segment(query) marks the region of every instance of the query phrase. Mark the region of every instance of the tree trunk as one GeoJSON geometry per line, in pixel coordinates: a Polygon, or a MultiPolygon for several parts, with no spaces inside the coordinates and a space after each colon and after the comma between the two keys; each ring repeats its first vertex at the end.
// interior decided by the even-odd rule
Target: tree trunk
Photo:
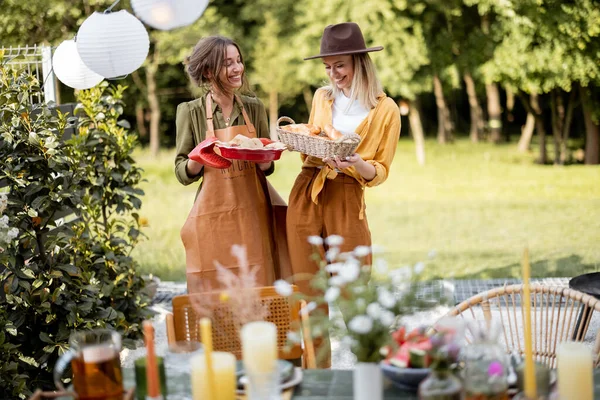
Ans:
{"type": "MultiPolygon", "coordinates": [[[[515,95],[513,91],[510,87],[506,86],[505,88],[506,98],[506,105],[507,113],[506,117],[508,122],[512,123],[514,121],[514,117],[513,113],[515,102],[515,95]]],[[[506,143],[511,141],[511,129],[504,129],[505,139],[506,143]]]]}
{"type": "Polygon", "coordinates": [[[540,156],[538,162],[541,164],[545,164],[547,161],[546,136],[546,133],[542,117],[542,111],[539,105],[539,99],[537,95],[531,97],[531,107],[535,113],[536,125],[536,130],[538,134],[539,138],[540,152],[540,156]]]}
{"type": "Polygon", "coordinates": [[[278,93],[275,89],[269,92],[269,108],[270,130],[270,135],[273,140],[277,140],[277,135],[276,131],[278,115],[278,93]]]}
{"type": "Polygon", "coordinates": [[[468,95],[468,99],[470,107],[470,117],[471,121],[470,130],[470,138],[472,142],[478,142],[484,128],[483,113],[477,97],[474,81],[469,71],[464,74],[464,79],[466,86],[466,90],[468,95]]]}
{"type": "Polygon", "coordinates": [[[313,93],[309,86],[303,88],[303,96],[307,109],[309,112],[309,114],[312,107],[313,95],[313,93]]]}
{"type": "Polygon", "coordinates": [[[434,92],[436,101],[436,103],[438,114],[438,133],[437,138],[439,143],[444,144],[451,140],[451,125],[448,107],[447,107],[444,96],[441,80],[437,74],[433,77],[434,92]]]}
{"type": "Polygon", "coordinates": [[[136,119],[137,129],[140,137],[145,137],[149,134],[148,133],[145,122],[145,110],[141,102],[137,102],[135,107],[136,113],[136,119]]]}
{"type": "Polygon", "coordinates": [[[563,127],[562,138],[562,144],[560,152],[561,164],[564,164],[569,161],[568,142],[570,135],[571,126],[576,99],[576,87],[572,87],[571,93],[569,97],[569,101],[563,127]]]}
{"type": "Polygon", "coordinates": [[[580,90],[580,94],[586,130],[585,155],[585,164],[591,165],[600,164],[600,126],[593,121],[592,116],[592,105],[586,88],[582,87],[580,90]]]}
{"type": "Polygon", "coordinates": [[[562,138],[563,124],[565,111],[561,93],[558,92],[558,89],[553,89],[551,92],[551,111],[552,129],[554,144],[554,164],[560,164],[560,150],[562,146],[562,138]]]}
{"type": "Polygon", "coordinates": [[[425,157],[424,134],[420,114],[420,103],[417,97],[410,103],[409,110],[409,114],[408,114],[410,130],[412,136],[415,143],[416,158],[420,166],[425,164],[425,157]]]}
{"type": "Polygon", "coordinates": [[[501,107],[500,102],[500,97],[497,83],[486,84],[487,106],[489,122],[488,123],[490,131],[490,141],[494,143],[499,143],[502,139],[501,133],[502,133],[501,107]]]}
{"type": "Polygon", "coordinates": [[[160,134],[159,129],[161,117],[161,113],[158,98],[156,91],[156,78],[157,64],[151,63],[146,66],[146,77],[147,95],[150,111],[150,124],[149,128],[150,136],[150,145],[151,155],[157,156],[160,148],[160,134]]]}
{"type": "Polygon", "coordinates": [[[512,122],[514,121],[514,117],[512,113],[514,109],[515,101],[515,97],[514,93],[511,88],[507,86],[508,87],[505,87],[506,96],[507,118],[508,122],[512,122]]]}
{"type": "Polygon", "coordinates": [[[524,153],[528,151],[529,149],[534,130],[535,126],[535,116],[531,113],[527,114],[526,124],[522,127],[521,131],[521,135],[518,144],[518,152],[524,153]]]}

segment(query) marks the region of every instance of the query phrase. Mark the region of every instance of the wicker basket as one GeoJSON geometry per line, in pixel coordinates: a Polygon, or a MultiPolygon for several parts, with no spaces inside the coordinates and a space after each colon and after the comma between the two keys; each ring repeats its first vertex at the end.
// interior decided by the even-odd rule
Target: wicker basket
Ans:
{"type": "Polygon", "coordinates": [[[321,158],[332,158],[336,156],[343,159],[353,154],[361,140],[359,135],[355,133],[345,134],[344,137],[336,140],[331,140],[322,132],[320,136],[309,135],[287,131],[280,127],[281,122],[295,123],[290,117],[282,117],[277,120],[277,131],[280,141],[285,144],[293,150],[309,155],[321,158]]]}

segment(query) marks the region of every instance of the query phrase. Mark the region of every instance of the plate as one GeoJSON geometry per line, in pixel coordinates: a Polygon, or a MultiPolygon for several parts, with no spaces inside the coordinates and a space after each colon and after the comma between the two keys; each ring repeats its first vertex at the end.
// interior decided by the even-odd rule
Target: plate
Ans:
{"type": "MultiPolygon", "coordinates": [[[[293,387],[298,385],[302,382],[303,376],[303,372],[301,367],[293,367],[293,373],[290,379],[282,383],[279,388],[282,392],[293,387]]],[[[237,389],[235,394],[245,394],[245,389],[237,389]]],[[[246,381],[246,376],[240,377],[240,382],[245,383],[246,381]]]]}
{"type": "Polygon", "coordinates": [[[385,376],[397,387],[404,390],[408,390],[417,391],[420,383],[428,376],[430,369],[428,368],[400,368],[383,362],[379,364],[385,376]]]}
{"type": "Polygon", "coordinates": [[[282,153],[286,149],[272,149],[268,148],[252,149],[223,146],[218,145],[222,157],[229,159],[242,160],[263,163],[280,159],[282,153]]]}

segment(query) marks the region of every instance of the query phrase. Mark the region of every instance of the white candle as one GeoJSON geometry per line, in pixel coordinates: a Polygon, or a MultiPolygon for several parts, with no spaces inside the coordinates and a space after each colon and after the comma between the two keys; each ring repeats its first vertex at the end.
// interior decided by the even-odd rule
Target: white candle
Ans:
{"type": "Polygon", "coordinates": [[[592,354],[591,350],[582,343],[572,342],[559,343],[557,354],[558,384],[559,400],[593,400],[593,367],[592,354]]]}
{"type": "Polygon", "coordinates": [[[208,399],[215,400],[235,400],[236,394],[236,380],[235,367],[236,359],[233,354],[225,352],[212,352],[212,375],[214,379],[214,388],[210,388],[209,380],[209,375],[206,369],[205,353],[198,354],[190,359],[191,369],[192,398],[195,400],[204,400],[208,399]],[[215,391],[211,394],[211,389],[215,391]]]}
{"type": "Polygon", "coordinates": [[[275,324],[268,322],[258,321],[260,322],[251,322],[244,325],[241,330],[243,361],[245,370],[249,373],[265,373],[272,372],[276,367],[278,353],[277,348],[277,328],[275,324]]]}

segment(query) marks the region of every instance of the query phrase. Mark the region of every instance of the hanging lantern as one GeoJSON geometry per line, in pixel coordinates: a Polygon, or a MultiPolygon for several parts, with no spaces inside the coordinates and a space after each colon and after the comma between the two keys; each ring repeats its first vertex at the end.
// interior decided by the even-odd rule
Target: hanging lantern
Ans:
{"type": "Polygon", "coordinates": [[[204,12],[208,4],[208,0],[132,0],[131,5],[136,15],[145,23],[154,28],[162,30],[168,30],[189,25],[196,21],[204,12]]]}
{"type": "Polygon", "coordinates": [[[117,12],[103,13],[95,12],[83,22],[77,34],[77,49],[82,60],[88,68],[106,78],[115,78],[129,74],[141,66],[146,58],[149,50],[149,37],[144,25],[136,18],[125,10],[121,10],[117,12]]]}
{"type": "Polygon", "coordinates": [[[52,60],[53,71],[58,79],[64,84],[75,89],[87,89],[95,86],[104,79],[102,76],[92,71],[84,64],[79,55],[76,44],[74,40],[65,40],[57,47],[53,55],[52,60]]]}

